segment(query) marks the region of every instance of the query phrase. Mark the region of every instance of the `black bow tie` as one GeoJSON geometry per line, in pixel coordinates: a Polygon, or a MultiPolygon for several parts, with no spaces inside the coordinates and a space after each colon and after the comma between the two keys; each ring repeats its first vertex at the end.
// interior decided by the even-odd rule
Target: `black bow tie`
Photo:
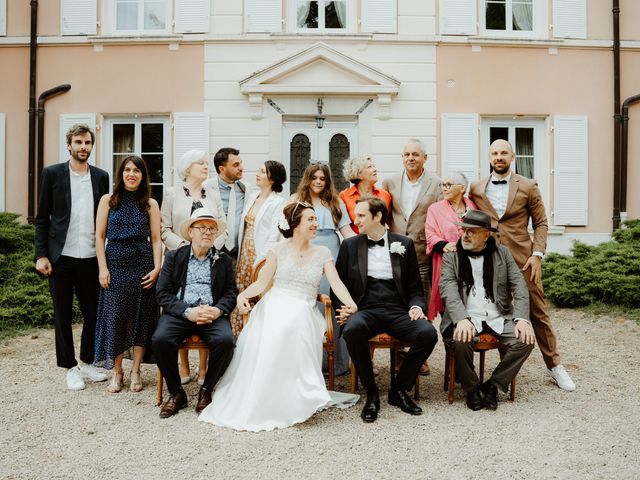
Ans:
{"type": "Polygon", "coordinates": [[[492,180],[491,183],[496,185],[501,184],[506,184],[508,183],[507,180],[492,180]]]}
{"type": "Polygon", "coordinates": [[[383,247],[385,246],[384,238],[382,238],[377,241],[372,240],[368,238],[367,241],[367,245],[369,248],[373,247],[377,245],[383,247]]]}

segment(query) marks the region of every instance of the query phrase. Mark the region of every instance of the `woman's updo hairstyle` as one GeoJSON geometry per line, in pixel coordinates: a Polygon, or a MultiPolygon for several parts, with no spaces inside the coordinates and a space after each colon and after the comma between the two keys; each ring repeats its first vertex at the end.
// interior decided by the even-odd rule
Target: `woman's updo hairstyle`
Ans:
{"type": "Polygon", "coordinates": [[[288,205],[283,209],[283,216],[278,224],[278,228],[284,238],[292,238],[294,229],[301,223],[301,221],[304,211],[307,209],[315,210],[311,204],[300,202],[296,202],[288,205]]]}
{"type": "Polygon", "coordinates": [[[283,164],[279,162],[270,160],[264,162],[265,170],[267,174],[268,179],[273,182],[271,186],[271,191],[278,193],[282,192],[283,188],[283,184],[286,182],[287,178],[286,170],[283,164]]]}

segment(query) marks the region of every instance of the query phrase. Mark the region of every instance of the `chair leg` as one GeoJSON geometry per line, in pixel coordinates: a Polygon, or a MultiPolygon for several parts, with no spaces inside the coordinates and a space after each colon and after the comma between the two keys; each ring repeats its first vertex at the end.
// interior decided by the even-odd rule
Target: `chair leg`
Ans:
{"type": "Polygon", "coordinates": [[[484,377],[485,357],[485,351],[480,351],[479,353],[480,357],[479,376],[480,384],[484,384],[484,377]]]}
{"type": "Polygon", "coordinates": [[[416,401],[420,400],[420,385],[419,383],[420,381],[420,377],[419,373],[416,377],[414,389],[414,398],[416,401]]]}
{"type": "Polygon", "coordinates": [[[396,351],[393,347],[389,349],[390,355],[390,374],[391,384],[394,381],[396,372],[396,351]]]}
{"type": "Polygon", "coordinates": [[[356,393],[358,387],[358,383],[356,370],[354,364],[350,361],[351,382],[351,393],[356,393]]]}
{"type": "Polygon", "coordinates": [[[516,383],[516,379],[515,376],[512,380],[510,388],[510,397],[511,401],[515,401],[515,391],[516,383]]]}
{"type": "Polygon", "coordinates": [[[329,350],[328,355],[328,359],[329,381],[329,390],[333,391],[334,389],[334,379],[335,375],[334,368],[334,352],[329,350]]]}
{"type": "Polygon", "coordinates": [[[158,367],[157,382],[157,406],[159,406],[162,404],[163,396],[163,377],[162,373],[158,367]]]}
{"type": "Polygon", "coordinates": [[[450,348],[447,357],[447,361],[449,364],[449,374],[448,378],[449,386],[448,398],[449,404],[452,404],[454,400],[455,375],[455,360],[453,348],[450,348]]]}
{"type": "Polygon", "coordinates": [[[450,347],[445,343],[445,365],[444,369],[443,390],[445,393],[448,389],[449,383],[449,363],[448,359],[450,347]]]}

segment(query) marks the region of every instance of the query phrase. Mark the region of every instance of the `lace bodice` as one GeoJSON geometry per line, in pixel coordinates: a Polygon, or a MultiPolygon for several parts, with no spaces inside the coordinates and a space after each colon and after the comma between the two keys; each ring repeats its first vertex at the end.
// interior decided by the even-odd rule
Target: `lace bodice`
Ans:
{"type": "Polygon", "coordinates": [[[277,265],[273,286],[297,291],[313,300],[317,296],[320,283],[323,273],[323,266],[326,261],[332,259],[329,249],[323,246],[314,246],[315,250],[309,259],[303,264],[297,261],[290,249],[289,240],[284,240],[274,245],[271,249],[277,257],[277,265]]]}

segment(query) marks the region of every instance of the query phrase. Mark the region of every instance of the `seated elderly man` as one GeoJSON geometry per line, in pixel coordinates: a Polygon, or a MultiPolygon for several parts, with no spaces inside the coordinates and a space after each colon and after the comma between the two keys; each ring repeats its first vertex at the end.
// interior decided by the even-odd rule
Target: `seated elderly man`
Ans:
{"type": "Polygon", "coordinates": [[[491,216],[477,210],[469,210],[461,222],[453,222],[462,227],[462,235],[456,246],[456,252],[445,253],[439,287],[446,307],[440,329],[445,340],[453,338],[456,371],[466,395],[466,405],[473,410],[488,409],[497,410],[497,388],[505,392],[532,350],[535,340],[534,332],[529,320],[529,295],[524,277],[507,248],[496,243],[490,232],[498,230],[491,227],[491,216]],[[474,369],[472,343],[478,341],[481,331],[493,334],[507,350],[490,379],[481,385],[474,369]]]}
{"type": "Polygon", "coordinates": [[[157,301],[164,308],[151,342],[158,366],[166,380],[170,396],[161,408],[160,417],[165,418],[172,416],[187,405],[187,395],[182,388],[178,367],[178,346],[181,341],[195,334],[208,344],[210,351],[207,374],[199,393],[196,411],[200,412],[210,403],[213,388],[228,366],[233,355],[234,342],[228,314],[235,308],[237,293],[231,259],[227,254],[213,248],[213,243],[218,234],[225,231],[224,222],[218,219],[208,210],[201,208],[195,210],[182,227],[181,236],[192,243],[167,253],[157,284],[157,301]]]}

